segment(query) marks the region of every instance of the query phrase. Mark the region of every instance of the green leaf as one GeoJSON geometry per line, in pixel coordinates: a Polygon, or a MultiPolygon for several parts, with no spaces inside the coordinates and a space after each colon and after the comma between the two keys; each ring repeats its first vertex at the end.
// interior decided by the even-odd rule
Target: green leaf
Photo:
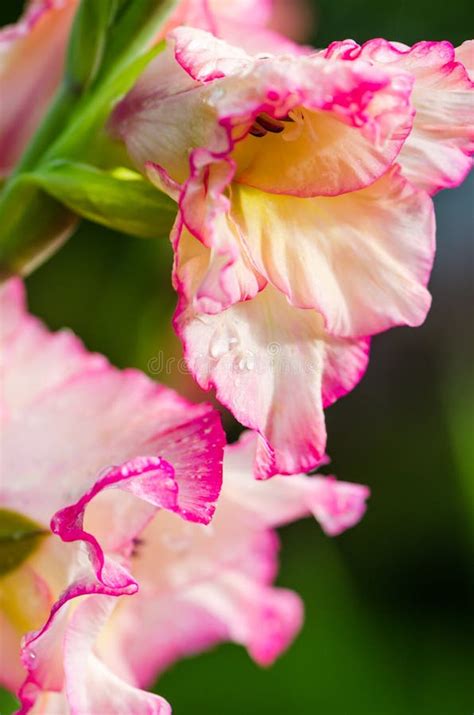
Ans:
{"type": "Polygon", "coordinates": [[[117,10],[116,0],[82,0],[75,16],[69,43],[66,66],[66,81],[71,84],[75,91],[80,93],[92,83],[96,76],[101,64],[106,45],[109,26],[117,10]]]}
{"type": "Polygon", "coordinates": [[[147,66],[165,47],[166,43],[162,42],[136,58],[126,67],[111,73],[103,84],[95,92],[92,96],[86,94],[77,108],[75,113],[56,141],[44,155],[43,161],[49,163],[54,160],[71,159],[94,161],[101,152],[101,145],[104,140],[103,134],[108,117],[117,101],[131,89],[137,79],[147,66]]]}
{"type": "Polygon", "coordinates": [[[20,566],[40,544],[43,538],[50,534],[43,527],[24,516],[12,511],[0,508],[0,577],[20,566]]]}
{"type": "Polygon", "coordinates": [[[0,279],[15,274],[27,274],[43,261],[71,235],[77,223],[77,218],[71,211],[38,188],[25,173],[12,180],[4,190],[0,204],[0,279]]]}
{"type": "Polygon", "coordinates": [[[81,216],[95,222],[125,233],[145,238],[162,237],[169,234],[177,212],[177,204],[156,188],[136,172],[126,169],[118,169],[114,171],[102,171],[85,164],[63,161],[40,168],[28,178],[35,181],[43,190],[81,216]]]}

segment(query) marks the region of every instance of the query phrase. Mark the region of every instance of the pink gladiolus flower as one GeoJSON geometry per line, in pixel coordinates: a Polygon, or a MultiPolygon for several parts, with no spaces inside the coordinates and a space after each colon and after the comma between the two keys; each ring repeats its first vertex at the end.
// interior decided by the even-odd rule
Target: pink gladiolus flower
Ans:
{"type": "Polygon", "coordinates": [[[327,477],[277,477],[268,484],[254,481],[251,471],[257,437],[249,433],[226,451],[224,485],[213,521],[208,525],[219,493],[223,436],[216,413],[206,406],[193,406],[134,371],[116,371],[101,356],[89,354],[73,336],[65,332],[50,334],[36,319],[25,314],[20,281],[12,281],[0,292],[2,337],[2,485],[0,507],[33,520],[42,533],[42,542],[2,576],[0,611],[2,683],[13,690],[20,686],[21,712],[80,712],[96,715],[107,713],[170,713],[164,699],[140,689],[149,686],[158,673],[175,660],[227,639],[244,645],[259,664],[268,665],[287,647],[301,625],[302,605],[296,593],[272,586],[277,569],[278,542],[273,528],[313,513],[327,534],[335,535],[357,523],[364,513],[368,488],[327,477]],[[20,634],[29,631],[22,641],[20,660],[20,634]]]}
{"type": "Polygon", "coordinates": [[[126,654],[128,669],[138,675],[140,685],[145,688],[158,673],[181,657],[199,652],[217,643],[228,640],[244,645],[253,659],[261,665],[269,665],[290,643],[300,628],[302,617],[302,603],[294,592],[271,586],[278,570],[277,556],[279,545],[274,528],[312,514],[327,534],[333,536],[355,525],[363,516],[369,491],[362,485],[339,482],[331,477],[276,477],[268,483],[254,480],[252,470],[257,440],[255,433],[245,433],[237,444],[229,446],[225,449],[223,487],[212,523],[208,526],[186,523],[169,513],[162,513],[148,525],[142,533],[133,571],[140,584],[140,591],[112,616],[119,651],[126,654]]]}
{"type": "Polygon", "coordinates": [[[0,95],[2,102],[0,117],[0,175],[6,175],[12,170],[42,118],[62,76],[66,47],[72,20],[79,0],[31,0],[24,15],[19,22],[0,31],[0,95]]]}
{"type": "Polygon", "coordinates": [[[0,613],[1,646],[1,683],[14,690],[21,686],[22,713],[28,712],[40,698],[37,710],[51,712],[54,704],[66,690],[71,712],[166,713],[170,710],[161,698],[139,691],[114,650],[102,653],[99,635],[118,596],[134,594],[138,587],[128,568],[135,539],[158,509],[170,511],[187,522],[206,523],[211,519],[220,490],[224,436],[217,411],[206,405],[193,405],[134,370],[117,371],[101,356],[87,353],[78,340],[66,330],[52,335],[34,318],[24,312],[22,284],[13,279],[0,291],[2,363],[1,426],[2,437],[0,509],[29,518],[43,535],[42,543],[22,564],[2,575],[0,613]],[[40,629],[28,636],[22,645],[22,664],[19,659],[21,634],[31,629],[40,629]],[[47,534],[53,514],[52,529],[62,540],[47,534]]]}
{"type": "Polygon", "coordinates": [[[408,182],[395,162],[413,127],[414,110],[411,103],[414,74],[395,64],[378,65],[371,61],[328,58],[321,53],[306,56],[256,57],[198,30],[180,28],[171,33],[169,48],[153,62],[112,116],[112,129],[126,142],[130,155],[149,178],[179,202],[179,212],[172,239],[176,254],[174,279],[180,298],[175,320],[193,373],[202,388],[216,387],[217,396],[243,424],[259,431],[262,437],[257,454],[257,476],[306,471],[318,464],[325,452],[324,408],[355,387],[368,363],[368,336],[399,324],[420,325],[429,309],[430,296],[426,288],[434,255],[434,211],[429,197],[408,182]]]}

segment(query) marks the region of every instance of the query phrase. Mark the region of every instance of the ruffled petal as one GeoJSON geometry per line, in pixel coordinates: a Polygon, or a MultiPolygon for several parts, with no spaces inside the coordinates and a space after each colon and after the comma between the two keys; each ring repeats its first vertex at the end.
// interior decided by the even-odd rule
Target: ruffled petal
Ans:
{"type": "Polygon", "coordinates": [[[120,371],[114,368],[102,357],[89,354],[75,337],[68,333],[49,333],[41,323],[24,312],[20,283],[14,281],[3,288],[0,322],[10,327],[3,345],[1,372],[4,404],[2,465],[4,477],[3,502],[9,508],[28,514],[43,524],[48,522],[53,512],[66,502],[76,499],[94,483],[95,476],[106,467],[123,462],[141,454],[158,456],[171,462],[180,490],[180,507],[188,517],[208,523],[220,490],[224,435],[217,412],[207,405],[192,405],[172,391],[153,382],[135,370],[120,371]]]}
{"type": "Polygon", "coordinates": [[[138,453],[156,455],[172,461],[181,489],[180,497],[182,506],[194,519],[209,522],[220,489],[222,449],[224,438],[218,414],[211,407],[176,403],[174,409],[165,403],[177,397],[170,392],[168,396],[138,373],[107,372],[80,375],[69,384],[67,390],[49,393],[40,400],[29,418],[22,415],[6,423],[4,429],[5,448],[3,457],[4,475],[4,499],[9,508],[23,511],[43,523],[45,516],[70,498],[75,498],[93,482],[93,475],[109,465],[131,458],[138,453]],[[20,453],[20,444],[29,444],[31,448],[20,453]],[[78,433],[78,425],[84,426],[78,433]],[[58,411],[59,403],[63,409],[58,411]]]}
{"type": "Polygon", "coordinates": [[[412,126],[412,109],[409,101],[412,85],[410,73],[394,70],[387,72],[364,61],[348,63],[326,60],[322,55],[255,58],[205,32],[191,28],[179,28],[170,34],[170,46],[152,62],[134,88],[116,108],[110,124],[112,131],[125,141],[131,156],[142,170],[148,160],[164,168],[173,179],[182,183],[187,179],[190,149],[207,150],[217,162],[231,155],[236,144],[237,180],[273,193],[288,193],[301,196],[332,195],[354,190],[377,179],[393,162],[412,126]],[[266,114],[281,121],[277,132],[268,132],[259,139],[249,133],[258,117],[266,114]]]}
{"type": "Polygon", "coordinates": [[[216,248],[203,252],[202,247],[184,226],[177,227],[177,237],[174,242],[176,255],[173,282],[176,289],[187,301],[192,301],[196,312],[214,314],[235,303],[253,298],[258,292],[264,288],[267,282],[263,276],[257,272],[250,262],[234,225],[228,216],[223,215],[214,224],[215,229],[222,225],[221,241],[227,236],[230,242],[220,253],[216,248]]]}
{"type": "Polygon", "coordinates": [[[113,599],[90,597],[85,602],[80,604],[73,614],[65,634],[64,647],[65,679],[68,698],[72,712],[85,713],[89,715],[103,715],[108,712],[117,715],[171,715],[171,706],[159,696],[134,687],[113,673],[94,653],[94,643],[103,624],[107,619],[114,604],[113,599]]]}
{"type": "Polygon", "coordinates": [[[142,587],[136,598],[127,602],[126,612],[115,622],[117,646],[142,686],[150,684],[157,673],[182,657],[197,653],[220,642],[231,641],[246,647],[251,657],[262,665],[268,665],[289,646],[301,626],[303,612],[301,600],[293,592],[271,586],[277,572],[278,539],[254,514],[224,498],[219,503],[218,512],[210,529],[190,526],[188,531],[170,514],[154,521],[143,533],[144,546],[135,565],[142,587]],[[137,634],[144,633],[150,642],[149,657],[143,651],[137,634]]]}
{"type": "Polygon", "coordinates": [[[207,32],[189,27],[181,27],[170,33],[170,37],[176,41],[175,52],[176,61],[193,79],[199,82],[208,82],[231,74],[238,73],[250,67],[252,63],[252,57],[241,47],[231,45],[207,32]]]}
{"type": "MultiPolygon", "coordinates": [[[[315,311],[297,309],[291,306],[283,295],[268,286],[252,300],[237,304],[214,316],[196,314],[190,304],[181,299],[175,320],[176,328],[184,343],[188,365],[199,384],[205,389],[215,388],[218,399],[229,408],[241,423],[258,431],[262,435],[257,456],[256,473],[262,477],[310,470],[319,464],[324,456],[326,437],[323,409],[324,403],[330,403],[353,388],[364,374],[368,357],[368,341],[332,338],[324,330],[322,316],[315,311]]],[[[207,251],[201,245],[202,258],[205,265],[207,251]]]]}
{"type": "Polygon", "coordinates": [[[2,110],[0,114],[0,175],[9,173],[14,166],[39,123],[61,79],[65,53],[69,31],[78,0],[37,0],[30,3],[24,16],[17,24],[4,28],[0,33],[0,95],[2,99],[2,110]]]}
{"type": "Polygon", "coordinates": [[[435,226],[432,202],[425,194],[412,188],[396,167],[367,189],[337,197],[306,199],[284,196],[273,196],[245,187],[234,187],[232,194],[232,215],[245,239],[251,257],[258,270],[274,285],[286,294],[293,305],[304,308],[315,308],[324,315],[326,328],[332,334],[343,336],[371,335],[400,324],[416,326],[424,321],[432,300],[426,288],[434,257],[434,240],[435,226]]]}
{"type": "Polygon", "coordinates": [[[227,447],[225,461],[225,496],[233,500],[240,508],[244,507],[269,526],[278,527],[313,513],[327,535],[335,536],[358,523],[365,513],[367,500],[370,494],[368,487],[358,484],[338,481],[334,477],[308,476],[299,475],[289,476],[275,476],[266,483],[252,478],[252,467],[256,454],[258,437],[253,433],[248,432],[243,434],[238,442],[227,447]]]}
{"type": "MultiPolygon", "coordinates": [[[[215,127],[214,123],[190,122],[181,128],[175,117],[183,117],[183,110],[189,117],[202,111],[202,102],[199,92],[189,90],[187,83],[193,83],[166,49],[152,64],[142,77],[139,83],[115,111],[111,123],[112,131],[127,141],[127,147],[134,161],[145,170],[147,177],[161,190],[166,192],[179,203],[180,210],[172,234],[172,242],[176,251],[182,232],[190,231],[206,245],[212,248],[212,256],[207,273],[202,278],[202,284],[195,290],[195,298],[204,312],[217,312],[223,307],[252,296],[260,289],[263,279],[258,277],[241,252],[241,244],[231,218],[227,213],[229,203],[224,193],[234,174],[234,163],[225,155],[230,153],[228,130],[221,126],[212,137],[213,151],[198,147],[189,155],[188,147],[210,144],[210,133],[215,127]],[[165,104],[164,96],[171,100],[164,114],[165,104]],[[157,123],[162,125],[163,132],[156,133],[157,123]],[[170,82],[170,77],[174,77],[175,82],[170,82]]],[[[183,290],[189,293],[188,278],[192,282],[192,274],[186,271],[186,279],[183,274],[183,290]]],[[[191,254],[186,260],[192,264],[193,258],[191,254]]]]}
{"type": "Polygon", "coordinates": [[[412,82],[410,74],[393,70],[386,72],[364,61],[350,63],[327,60],[318,53],[310,57],[285,57],[254,58],[203,31],[180,27],[171,34],[170,47],[152,63],[129,95],[119,104],[111,120],[111,129],[125,141],[133,160],[160,187],[179,200],[179,214],[173,238],[176,247],[184,227],[212,251],[207,274],[195,294],[196,308],[212,314],[237,302],[251,298],[265,286],[265,273],[255,271],[243,245],[247,238],[234,218],[229,198],[234,186],[255,187],[270,194],[270,199],[281,194],[298,197],[333,196],[356,190],[375,181],[390,167],[412,125],[412,111],[409,99],[412,82]]]}
{"type": "Polygon", "coordinates": [[[275,534],[256,513],[233,499],[231,490],[229,494],[223,493],[211,526],[205,527],[184,523],[172,514],[163,512],[147,526],[142,535],[142,543],[134,560],[134,572],[141,585],[138,595],[127,601],[113,620],[114,646],[142,687],[149,685],[158,673],[180,658],[200,652],[220,642],[231,640],[245,646],[253,658],[262,664],[269,664],[288,646],[301,626],[302,606],[297,596],[285,590],[271,587],[278,570],[277,556],[279,545],[275,534]],[[145,652],[142,644],[145,637],[149,646],[145,652]]]}
{"type": "Polygon", "coordinates": [[[22,638],[26,632],[40,627],[47,619],[56,596],[67,584],[67,573],[69,566],[67,547],[56,539],[46,537],[46,532],[44,538],[30,553],[27,560],[7,573],[3,573],[0,582],[0,642],[2,646],[0,650],[0,683],[13,692],[17,692],[25,678],[26,672],[20,660],[22,638]]]}
{"type": "Polygon", "coordinates": [[[418,187],[432,194],[442,188],[453,188],[461,183],[472,166],[472,154],[474,150],[473,85],[462,62],[463,58],[472,65],[472,51],[467,44],[456,51],[449,42],[420,42],[410,48],[400,44],[393,44],[381,39],[368,41],[361,48],[354,42],[334,43],[327,53],[336,58],[344,57],[352,61],[362,58],[382,66],[396,67],[412,73],[415,81],[412,99],[416,112],[414,125],[398,159],[407,178],[418,187]]]}
{"type": "MultiPolygon", "coordinates": [[[[200,93],[205,103],[199,112],[205,122],[211,120],[214,113],[221,127],[227,127],[232,136],[228,148],[238,141],[233,157],[237,164],[236,180],[272,193],[294,194],[299,196],[332,195],[354,190],[375,180],[386,170],[399,151],[412,125],[412,111],[409,101],[412,84],[410,75],[404,71],[385,73],[366,62],[328,62],[317,53],[310,57],[285,56],[256,59],[206,33],[189,28],[179,28],[172,33],[177,63],[199,82],[208,84],[207,92],[200,93]],[[237,125],[250,130],[254,121],[267,114],[276,119],[284,118],[274,130],[257,137],[236,130],[237,125]]],[[[208,148],[216,154],[214,147],[208,144],[208,148]]]]}
{"type": "Polygon", "coordinates": [[[199,605],[221,623],[225,630],[226,638],[240,644],[245,645],[253,659],[262,666],[268,666],[288,647],[301,626],[303,615],[303,608],[301,600],[294,592],[284,589],[258,585],[251,579],[238,572],[228,572],[213,583],[211,587],[198,585],[191,589],[189,596],[193,603],[199,605]]]}
{"type": "MultiPolygon", "coordinates": [[[[62,642],[67,643],[68,634],[75,633],[74,621],[70,621],[71,604],[77,597],[90,596],[97,597],[131,595],[138,591],[138,584],[129,571],[126,562],[133,548],[133,542],[159,507],[185,516],[179,507],[177,497],[179,488],[170,463],[155,457],[142,457],[108,470],[78,502],[57,512],[52,519],[51,528],[64,542],[72,544],[70,553],[71,573],[70,582],[52,607],[49,618],[41,629],[26,636],[22,649],[22,660],[28,674],[20,692],[22,707],[21,714],[29,712],[40,692],[69,690],[67,656],[62,649],[62,642]],[[126,541],[120,544],[120,551],[116,551],[114,556],[107,555],[97,537],[103,532],[110,541],[110,524],[97,519],[98,535],[84,529],[84,516],[89,503],[105,490],[118,489],[139,498],[150,507],[146,510],[138,509],[139,517],[126,521],[126,541]]],[[[117,681],[116,677],[97,666],[92,668],[94,681],[100,680],[99,673],[103,670],[104,680],[117,681]]],[[[85,635],[88,629],[93,642],[96,636],[92,623],[86,619],[85,635]]],[[[104,604],[91,605],[92,610],[103,613],[104,604]]],[[[86,698],[87,684],[78,690],[79,695],[86,698]]],[[[78,676],[76,671],[73,683],[77,684],[78,676]]],[[[68,696],[73,706],[74,701],[69,691],[68,696]]],[[[90,673],[85,673],[84,679],[92,677],[90,673]]],[[[86,643],[78,641],[84,650],[86,643]]],[[[93,710],[97,715],[101,715],[101,710],[93,710]]],[[[136,693],[129,694],[133,701],[136,693]]],[[[110,687],[103,684],[106,691],[110,687]]]]}
{"type": "Polygon", "coordinates": [[[242,644],[259,664],[268,665],[288,646],[301,626],[302,605],[298,597],[289,591],[272,587],[278,572],[278,540],[273,528],[313,513],[328,534],[336,534],[356,523],[363,515],[369,490],[361,485],[338,482],[333,478],[313,476],[277,477],[265,482],[254,480],[252,470],[258,439],[257,434],[246,432],[236,445],[226,447],[223,489],[212,524],[205,527],[184,522],[173,513],[163,512],[149,523],[141,535],[141,541],[134,559],[134,573],[141,586],[137,595],[113,615],[113,647],[141,687],[149,685],[161,671],[183,657],[198,653],[226,640],[242,644]]]}
{"type": "Polygon", "coordinates": [[[172,712],[169,704],[159,696],[138,689],[113,673],[95,653],[96,642],[115,605],[115,598],[101,596],[88,596],[80,602],[74,610],[70,618],[59,623],[59,619],[50,624],[50,633],[36,644],[36,651],[26,651],[31,663],[30,675],[21,692],[21,708],[18,715],[49,713],[57,713],[63,715],[72,712],[102,715],[109,713],[143,715],[167,715],[172,712]],[[48,674],[51,661],[51,653],[49,649],[53,644],[59,649],[64,660],[63,673],[60,683],[52,681],[48,674]],[[44,669],[45,680],[38,673],[44,669]],[[30,660],[34,652],[35,658],[30,660]]]}
{"type": "MultiPolygon", "coordinates": [[[[114,704],[114,712],[142,712],[145,705],[153,712],[169,711],[159,698],[117,684],[117,669],[106,659],[111,672],[96,663],[69,682],[79,689],[73,697],[70,693],[62,645],[72,633],[75,644],[75,627],[70,624],[71,612],[79,613],[78,597],[102,598],[135,594],[138,586],[127,565],[139,543],[139,536],[159,508],[188,521],[206,525],[212,517],[221,485],[223,447],[225,440],[218,413],[206,405],[193,406],[169,389],[160,386],[134,370],[119,372],[103,358],[89,354],[78,340],[69,333],[51,333],[26,311],[22,283],[14,278],[0,289],[2,406],[2,507],[28,515],[46,527],[54,510],[71,501],[76,503],[57,512],[50,525],[62,540],[49,538],[12,577],[25,577],[31,587],[26,603],[7,616],[14,632],[2,627],[13,650],[20,632],[40,627],[26,637],[22,650],[23,664],[28,674],[21,691],[22,713],[50,708],[61,710],[65,701],[54,695],[66,689],[68,707],[102,715],[108,702],[114,703],[114,690],[122,691],[123,710],[114,704]],[[44,592],[47,607],[34,608],[35,618],[28,620],[28,606],[44,592]],[[44,588],[35,588],[40,580],[44,588]]],[[[17,685],[20,669],[13,667],[6,676],[17,685]]],[[[27,592],[21,585],[13,584],[13,591],[27,592]]]]}
{"type": "Polygon", "coordinates": [[[291,643],[302,624],[303,608],[300,598],[293,591],[261,585],[239,572],[226,571],[222,574],[216,574],[212,580],[202,580],[189,587],[183,586],[180,593],[169,593],[163,598],[139,598],[133,605],[134,615],[129,608],[123,619],[130,618],[124,634],[132,628],[144,633],[153,645],[151,651],[153,655],[150,661],[129,632],[121,646],[129,657],[132,670],[140,674],[142,683],[151,683],[156,674],[180,659],[200,653],[221,642],[232,641],[247,648],[250,656],[260,665],[269,666],[291,643]]]}

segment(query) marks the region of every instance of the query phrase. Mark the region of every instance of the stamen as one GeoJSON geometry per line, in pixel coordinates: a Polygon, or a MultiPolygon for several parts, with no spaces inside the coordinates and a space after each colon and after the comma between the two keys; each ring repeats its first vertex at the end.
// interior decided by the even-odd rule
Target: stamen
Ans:
{"type": "Polygon", "coordinates": [[[285,128],[284,124],[295,121],[288,115],[282,118],[274,118],[265,113],[261,113],[255,120],[249,132],[254,137],[260,138],[264,137],[268,132],[276,134],[282,133],[285,128]]]}
{"type": "Polygon", "coordinates": [[[267,131],[273,133],[281,133],[284,129],[284,128],[279,121],[267,115],[262,114],[257,117],[255,123],[260,126],[267,131]]]}
{"type": "Polygon", "coordinates": [[[254,124],[249,131],[250,134],[255,137],[260,138],[266,136],[267,133],[266,130],[259,126],[255,124],[254,124]]]}

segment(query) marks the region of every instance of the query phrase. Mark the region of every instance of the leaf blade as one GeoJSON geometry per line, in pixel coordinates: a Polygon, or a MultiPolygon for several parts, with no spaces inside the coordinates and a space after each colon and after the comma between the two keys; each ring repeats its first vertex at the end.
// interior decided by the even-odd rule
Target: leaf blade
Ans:
{"type": "Polygon", "coordinates": [[[143,238],[154,238],[167,236],[171,230],[177,211],[177,206],[169,197],[162,193],[137,173],[127,170],[103,171],[89,165],[77,162],[59,161],[42,167],[30,175],[30,179],[51,196],[82,217],[118,231],[143,238]]]}

